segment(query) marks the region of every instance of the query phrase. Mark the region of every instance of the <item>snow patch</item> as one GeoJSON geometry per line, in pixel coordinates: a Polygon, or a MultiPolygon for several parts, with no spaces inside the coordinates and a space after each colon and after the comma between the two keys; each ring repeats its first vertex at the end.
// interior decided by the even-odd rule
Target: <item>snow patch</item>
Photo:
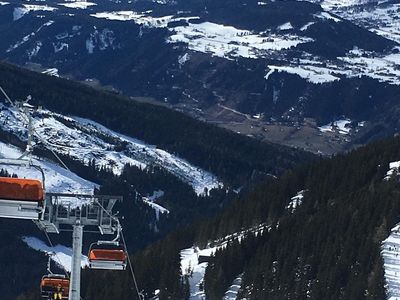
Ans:
{"type": "MultiPolygon", "coordinates": [[[[66,272],[71,272],[72,252],[72,248],[67,247],[62,245],[57,245],[53,247],[47,246],[44,242],[37,238],[24,236],[22,239],[29,247],[35,250],[46,253],[59,267],[63,268],[66,272]]],[[[84,268],[89,265],[88,256],[82,255],[81,267],[84,268]]]]}
{"type": "Polygon", "coordinates": [[[137,24],[142,25],[148,27],[155,27],[157,28],[162,27],[166,27],[168,23],[172,20],[173,16],[153,17],[145,13],[140,13],[133,11],[114,11],[110,12],[102,12],[89,15],[96,18],[101,18],[110,20],[123,21],[133,21],[137,24]]]}
{"type": "MultiPolygon", "coordinates": [[[[76,117],[70,118],[45,110],[40,110],[33,120],[33,125],[38,133],[48,141],[45,146],[60,154],[66,155],[87,165],[94,161],[98,167],[106,167],[117,175],[121,174],[123,167],[127,164],[134,165],[142,169],[150,165],[155,165],[166,170],[191,186],[198,195],[204,194],[212,189],[222,187],[222,183],[212,174],[192,165],[187,161],[158,148],[154,145],[149,145],[144,142],[118,133],[90,120],[76,117]]],[[[4,130],[16,135],[22,140],[26,140],[27,134],[24,121],[17,111],[0,103],[0,120],[3,120],[0,127],[4,130]]]]}
{"type": "Polygon", "coordinates": [[[227,58],[237,57],[258,58],[265,56],[271,51],[277,51],[290,48],[295,47],[299,44],[314,41],[310,38],[302,37],[287,34],[281,35],[269,34],[265,36],[260,33],[253,33],[247,30],[238,29],[234,27],[208,22],[204,22],[199,24],[190,24],[187,26],[180,26],[170,29],[173,33],[166,41],[170,43],[184,43],[188,44],[188,49],[205,53],[210,53],[215,56],[227,58]]]}
{"type": "Polygon", "coordinates": [[[314,84],[321,84],[340,80],[340,78],[332,75],[333,71],[332,69],[321,67],[308,65],[298,66],[281,66],[267,65],[270,70],[265,77],[267,80],[271,74],[275,71],[281,72],[285,72],[290,74],[294,74],[299,76],[314,84]]]}
{"type": "Polygon", "coordinates": [[[216,188],[222,187],[223,185],[214,175],[190,164],[190,163],[163,150],[139,140],[116,132],[109,129],[96,122],[86,119],[74,117],[75,120],[85,127],[89,127],[102,134],[110,136],[120,141],[128,143],[128,152],[142,162],[140,163],[142,167],[146,167],[147,164],[154,164],[165,169],[193,187],[194,191],[199,195],[204,194],[205,190],[210,190],[216,188]]]}
{"type": "Polygon", "coordinates": [[[326,20],[331,20],[335,22],[341,22],[341,19],[338,18],[327,12],[321,12],[317,14],[314,14],[314,18],[315,17],[319,19],[326,20]]]}
{"type": "Polygon", "coordinates": [[[243,274],[241,274],[236,278],[234,279],[231,285],[227,291],[225,293],[222,299],[223,300],[236,300],[240,289],[242,284],[242,280],[243,274]]]}
{"type": "MultiPolygon", "coordinates": [[[[52,193],[64,193],[87,194],[92,194],[94,189],[97,185],[96,184],[86,180],[52,162],[47,160],[42,160],[34,156],[31,156],[32,162],[42,168],[45,174],[46,191],[52,193]]],[[[42,180],[40,172],[33,168],[10,166],[2,165],[0,168],[6,170],[11,174],[15,174],[20,178],[29,178],[42,180]]],[[[13,146],[0,142],[0,158],[17,159],[24,153],[19,149],[13,146]]]]}
{"type": "Polygon", "coordinates": [[[301,31],[305,31],[310,27],[316,23],[314,22],[308,22],[308,23],[301,27],[300,30],[301,31]]]}
{"type": "Polygon", "coordinates": [[[204,260],[213,255],[217,249],[217,247],[200,250],[199,248],[194,246],[190,248],[184,249],[180,252],[181,260],[181,271],[183,276],[188,276],[189,283],[190,289],[190,300],[201,300],[205,299],[204,282],[204,277],[208,262],[200,262],[199,259],[201,256],[204,260]]]}
{"type": "MultiPolygon", "coordinates": [[[[265,224],[260,224],[260,225],[235,233],[226,236],[220,239],[210,242],[206,249],[200,249],[196,246],[181,250],[180,254],[181,258],[181,270],[182,276],[187,276],[189,281],[190,291],[190,300],[205,300],[204,283],[204,275],[208,264],[207,260],[219,249],[225,248],[229,241],[236,240],[241,241],[247,234],[252,233],[256,235],[261,234],[270,227],[265,224]]],[[[231,298],[223,298],[226,299],[233,299],[231,298]]],[[[225,296],[232,295],[230,294],[225,296]]]]}
{"type": "Polygon", "coordinates": [[[341,134],[346,135],[350,133],[351,129],[350,125],[352,121],[349,119],[341,119],[343,120],[338,120],[322,126],[317,128],[322,132],[337,132],[341,134]]]}
{"type": "Polygon", "coordinates": [[[58,8],[51,7],[47,5],[39,5],[23,4],[23,7],[18,7],[14,9],[13,16],[13,20],[15,21],[21,18],[26,14],[33,11],[54,11],[58,8]]]}
{"type": "Polygon", "coordinates": [[[54,53],[57,53],[63,51],[65,48],[68,52],[69,46],[69,44],[62,42],[55,42],[57,43],[53,43],[54,53]]]}
{"type": "Polygon", "coordinates": [[[43,45],[41,41],[37,41],[35,45],[31,50],[27,50],[27,54],[29,59],[30,60],[37,55],[43,45]]]}
{"type": "Polygon", "coordinates": [[[278,30],[290,30],[294,28],[290,22],[286,22],[288,23],[285,23],[277,27],[278,30]]]}
{"type": "Polygon", "coordinates": [[[286,207],[286,209],[290,211],[291,213],[295,212],[296,209],[302,204],[304,196],[305,190],[301,190],[295,195],[297,196],[292,197],[290,202],[286,207]]]}
{"type": "Polygon", "coordinates": [[[396,161],[394,162],[390,162],[389,165],[389,169],[384,179],[387,180],[389,180],[391,177],[396,176],[400,174],[400,161],[396,161]]]}
{"type": "Polygon", "coordinates": [[[382,242],[381,249],[381,253],[384,263],[384,275],[386,283],[385,286],[388,300],[395,300],[400,298],[400,224],[397,224],[393,229],[392,227],[389,237],[382,242]]]}
{"type": "Polygon", "coordinates": [[[79,9],[87,9],[88,7],[98,5],[95,3],[83,1],[73,1],[75,2],[62,3],[58,3],[58,5],[63,6],[68,8],[79,9]]]}
{"type": "Polygon", "coordinates": [[[39,27],[35,32],[31,32],[31,33],[23,37],[21,41],[19,41],[13,45],[10,46],[6,51],[7,53],[12,51],[16,49],[20,46],[27,42],[33,37],[43,28],[47,26],[51,26],[54,22],[55,21],[48,21],[39,27]]]}
{"type": "Polygon", "coordinates": [[[144,203],[145,203],[154,209],[156,213],[156,218],[158,222],[160,214],[169,214],[170,212],[169,210],[154,202],[158,199],[164,196],[164,191],[160,190],[155,190],[152,195],[147,197],[143,197],[142,199],[144,203]]]}
{"type": "Polygon", "coordinates": [[[51,68],[47,69],[41,72],[44,74],[46,74],[52,76],[59,77],[58,70],[57,68],[51,68]]]}
{"type": "Polygon", "coordinates": [[[179,65],[182,66],[188,61],[190,60],[190,55],[187,53],[185,53],[185,54],[179,57],[178,60],[179,65]]]}

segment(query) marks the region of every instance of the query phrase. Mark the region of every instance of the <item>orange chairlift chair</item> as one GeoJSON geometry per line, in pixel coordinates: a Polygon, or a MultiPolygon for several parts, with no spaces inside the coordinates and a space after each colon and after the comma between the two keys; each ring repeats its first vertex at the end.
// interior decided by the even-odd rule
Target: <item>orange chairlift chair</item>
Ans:
{"type": "Polygon", "coordinates": [[[117,242],[109,241],[98,241],[97,243],[93,243],[90,247],[88,256],[89,260],[89,269],[115,270],[125,270],[127,263],[127,256],[125,248],[117,242]]]}
{"type": "Polygon", "coordinates": [[[41,181],[32,179],[0,177],[0,217],[23,219],[38,219],[41,211],[43,211],[44,203],[44,188],[41,181]]]}
{"type": "Polygon", "coordinates": [[[70,280],[63,275],[55,274],[49,274],[42,277],[40,286],[41,294],[42,299],[50,299],[53,294],[53,293],[57,292],[59,286],[61,286],[62,295],[62,299],[63,299],[67,300],[69,296],[69,290],[70,280]]]}

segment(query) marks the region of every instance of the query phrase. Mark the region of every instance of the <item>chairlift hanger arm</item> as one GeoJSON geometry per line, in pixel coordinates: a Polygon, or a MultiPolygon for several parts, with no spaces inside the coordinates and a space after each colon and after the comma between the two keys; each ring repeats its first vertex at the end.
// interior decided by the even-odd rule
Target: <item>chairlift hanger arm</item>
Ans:
{"type": "Polygon", "coordinates": [[[31,167],[36,169],[41,173],[42,179],[42,184],[44,191],[45,189],[45,175],[44,171],[42,167],[36,164],[32,163],[32,161],[31,160],[21,159],[6,159],[2,158],[1,160],[0,158],[0,165],[18,166],[21,167],[31,167]]]}

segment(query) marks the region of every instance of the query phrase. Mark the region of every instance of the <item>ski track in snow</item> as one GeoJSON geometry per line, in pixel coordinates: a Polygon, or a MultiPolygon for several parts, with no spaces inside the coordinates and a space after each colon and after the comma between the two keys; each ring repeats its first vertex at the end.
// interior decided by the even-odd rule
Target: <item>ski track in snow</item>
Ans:
{"type": "MultiPolygon", "coordinates": [[[[192,165],[187,161],[171,154],[153,145],[149,145],[144,142],[113,131],[91,120],[76,117],[71,118],[42,109],[33,121],[34,128],[42,137],[46,137],[46,147],[80,161],[86,165],[95,160],[97,166],[103,166],[109,168],[116,174],[121,174],[125,164],[134,165],[142,169],[149,165],[155,165],[165,169],[191,186],[198,195],[202,194],[207,190],[220,187],[222,183],[212,174],[192,165]],[[123,149],[116,149],[119,145],[123,149]]],[[[0,126],[4,130],[14,134],[23,140],[26,140],[27,131],[24,125],[25,123],[16,110],[5,106],[0,103],[0,120],[4,120],[0,126]]]]}
{"type": "Polygon", "coordinates": [[[391,231],[389,237],[382,242],[382,247],[381,254],[383,258],[384,264],[384,273],[386,284],[387,300],[396,300],[400,299],[400,224],[397,224],[391,231]]]}
{"type": "MultiPolygon", "coordinates": [[[[72,252],[72,248],[67,247],[62,245],[57,245],[53,247],[49,246],[38,238],[25,236],[21,238],[29,247],[35,250],[46,253],[59,267],[63,268],[66,272],[71,272],[72,252]]],[[[84,268],[89,265],[88,256],[82,255],[81,267],[84,268]]]]}

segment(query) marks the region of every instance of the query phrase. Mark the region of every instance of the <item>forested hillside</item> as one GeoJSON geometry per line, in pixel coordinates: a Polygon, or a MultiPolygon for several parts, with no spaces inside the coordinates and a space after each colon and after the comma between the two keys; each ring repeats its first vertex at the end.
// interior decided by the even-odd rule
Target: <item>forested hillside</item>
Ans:
{"type": "MultiPolygon", "coordinates": [[[[287,172],[282,178],[264,183],[249,195],[235,202],[231,207],[212,220],[195,225],[179,232],[133,256],[139,284],[149,298],[156,289],[160,289],[160,299],[185,299],[188,292],[187,279],[181,277],[179,251],[194,244],[204,248],[207,243],[230,234],[262,223],[269,224],[269,229],[255,234],[248,234],[239,241],[232,239],[227,246],[219,249],[209,263],[205,276],[206,299],[220,299],[235,277],[242,274],[243,281],[239,295],[241,299],[384,299],[383,262],[380,255],[381,242],[387,237],[390,229],[400,220],[400,205],[399,182],[396,176],[384,181],[390,162],[400,159],[400,137],[395,137],[361,148],[348,154],[317,162],[310,166],[287,172]],[[298,206],[289,208],[290,200],[302,189],[304,197],[298,206]]],[[[121,295],[119,299],[132,299],[134,295],[128,274],[92,273],[85,271],[84,298],[89,299],[108,299],[106,295],[121,295]],[[121,288],[126,294],[119,294],[121,288]]]]}
{"type": "Polygon", "coordinates": [[[41,106],[59,113],[87,118],[96,121],[109,128],[119,132],[154,144],[170,152],[178,155],[230,182],[239,185],[248,180],[254,171],[266,173],[279,174],[284,170],[293,166],[297,162],[311,159],[313,155],[286,147],[260,142],[195,120],[182,114],[162,107],[136,102],[128,98],[87,87],[81,84],[24,70],[4,63],[0,63],[0,84],[9,94],[12,98],[24,100],[28,94],[32,95],[32,104],[41,106]]]}
{"type": "MultiPolygon", "coordinates": [[[[99,185],[99,193],[120,195],[124,197],[124,201],[116,207],[119,212],[126,237],[126,244],[131,254],[164,237],[172,231],[209,218],[225,208],[237,195],[236,187],[247,188],[258,181],[273,174],[279,175],[286,169],[313,159],[313,155],[294,149],[260,142],[192,119],[180,113],[158,106],[135,102],[131,99],[91,88],[84,85],[19,69],[11,65],[0,63],[0,86],[4,88],[13,100],[25,100],[28,95],[32,95],[31,104],[42,106],[44,110],[34,114],[34,118],[50,117],[48,109],[65,115],[81,117],[96,121],[120,133],[156,145],[155,149],[161,149],[184,159],[190,164],[215,174],[224,184],[223,188],[211,190],[201,194],[196,193],[191,185],[162,167],[149,162],[146,167],[126,165],[118,175],[112,171],[112,165],[99,165],[96,160],[82,161],[66,154],[58,154],[71,170],[83,178],[99,185]],[[143,196],[149,197],[158,190],[161,196],[156,202],[168,210],[169,214],[161,214],[143,201],[143,196]]],[[[14,226],[6,219],[3,223],[10,237],[2,241],[0,247],[7,253],[14,252],[19,254],[19,264],[2,264],[4,274],[22,274],[29,263],[35,271],[12,277],[14,281],[10,289],[9,280],[4,280],[0,286],[0,290],[8,291],[3,293],[4,299],[11,299],[21,292],[32,291],[32,295],[37,297],[39,278],[45,273],[46,257],[37,253],[34,260],[29,259],[31,251],[21,240],[21,236],[34,236],[45,241],[45,236],[36,229],[33,223],[25,222],[20,226],[14,226]]],[[[0,103],[3,118],[0,133],[1,151],[3,156],[4,147],[15,145],[22,151],[26,144],[22,128],[13,131],[14,121],[11,108],[4,99],[0,103]]],[[[127,153],[127,143],[103,133],[99,134],[102,139],[111,143],[108,147],[119,155],[127,153]]],[[[64,126],[61,131],[55,133],[54,137],[61,138],[66,130],[78,132],[71,120],[52,114],[51,118],[64,126]]],[[[38,143],[34,148],[34,156],[56,160],[44,143],[38,143]]],[[[68,232],[57,237],[52,237],[54,243],[69,245],[71,237],[68,232]]],[[[89,244],[97,240],[99,236],[87,234],[84,248],[86,252],[89,244]]],[[[85,278],[91,281],[93,275],[88,273],[85,278]]],[[[82,148],[92,147],[82,141],[82,148]]],[[[48,130],[45,138],[50,138],[48,130]]],[[[162,278],[170,274],[166,271],[162,278]]],[[[95,137],[93,129],[90,134],[95,137]]]]}

